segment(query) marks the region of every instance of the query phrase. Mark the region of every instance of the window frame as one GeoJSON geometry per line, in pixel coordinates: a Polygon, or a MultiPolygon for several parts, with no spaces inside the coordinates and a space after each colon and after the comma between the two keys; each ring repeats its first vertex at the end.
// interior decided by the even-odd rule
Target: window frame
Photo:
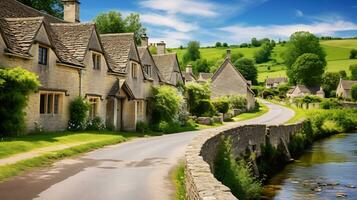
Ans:
{"type": "Polygon", "coordinates": [[[48,66],[49,54],[49,48],[43,45],[39,44],[38,51],[38,64],[45,66],[48,66]]]}
{"type": "Polygon", "coordinates": [[[93,120],[96,117],[98,117],[99,102],[100,98],[98,97],[88,97],[88,100],[90,107],[88,115],[89,119],[93,120]]]}
{"type": "Polygon", "coordinates": [[[138,64],[135,62],[131,62],[131,76],[133,79],[137,79],[138,77],[138,64]]]}
{"type": "Polygon", "coordinates": [[[40,92],[39,112],[40,115],[58,115],[62,114],[62,107],[64,94],[57,92],[40,92]]]}
{"type": "Polygon", "coordinates": [[[92,52],[92,57],[93,69],[96,70],[100,70],[101,68],[101,63],[102,65],[101,60],[101,55],[100,53],[92,52]]]}

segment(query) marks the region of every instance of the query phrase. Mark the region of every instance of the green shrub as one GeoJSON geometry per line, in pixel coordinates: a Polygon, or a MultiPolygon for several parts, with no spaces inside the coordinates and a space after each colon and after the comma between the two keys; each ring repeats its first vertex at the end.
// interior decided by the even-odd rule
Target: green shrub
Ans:
{"type": "Polygon", "coordinates": [[[351,91],[351,97],[353,101],[357,101],[357,84],[356,84],[352,86],[351,91]]]}
{"type": "Polygon", "coordinates": [[[245,97],[241,95],[232,95],[234,96],[229,96],[228,98],[230,105],[231,108],[234,109],[238,109],[242,110],[246,109],[247,103],[247,101],[245,97]]]}
{"type": "Polygon", "coordinates": [[[279,150],[271,145],[268,141],[266,145],[261,145],[261,154],[257,159],[257,164],[259,172],[263,178],[268,177],[270,177],[282,169],[285,165],[285,163],[281,161],[287,160],[286,159],[286,157],[283,151],[279,150]],[[273,168],[271,167],[274,166],[273,168]]]}
{"type": "Polygon", "coordinates": [[[219,113],[223,113],[224,114],[228,112],[230,106],[229,102],[227,98],[220,98],[213,100],[213,102],[212,102],[215,108],[219,113]]]}
{"type": "Polygon", "coordinates": [[[86,128],[86,122],[88,115],[89,108],[89,104],[85,99],[81,97],[78,97],[72,101],[69,108],[70,118],[68,124],[68,130],[72,131],[76,131],[83,130],[86,128]]]}
{"type": "Polygon", "coordinates": [[[341,108],[342,106],[338,100],[336,99],[323,99],[320,104],[320,108],[323,109],[334,109],[341,108]]]}
{"type": "Polygon", "coordinates": [[[8,69],[0,69],[0,114],[1,118],[0,123],[0,134],[5,136],[12,135],[19,135],[24,131],[26,127],[24,118],[25,114],[24,110],[27,105],[28,98],[30,94],[38,90],[40,83],[36,75],[24,69],[20,68],[14,68],[8,69]]]}
{"type": "Polygon", "coordinates": [[[149,131],[150,129],[150,128],[149,124],[145,122],[139,121],[138,123],[137,121],[136,130],[138,132],[145,133],[149,131]]]}
{"type": "Polygon", "coordinates": [[[357,50],[356,49],[352,49],[350,52],[350,57],[348,58],[353,59],[357,59],[357,50]]]}
{"type": "Polygon", "coordinates": [[[175,88],[168,86],[160,86],[158,87],[154,87],[153,90],[153,97],[151,103],[152,108],[153,110],[152,114],[153,116],[152,118],[154,123],[159,123],[162,121],[170,122],[177,118],[183,99],[182,97],[175,88]]]}
{"type": "Polygon", "coordinates": [[[103,122],[101,118],[99,117],[95,117],[92,119],[88,120],[86,126],[86,130],[95,131],[105,130],[106,128],[106,127],[103,122]]]}
{"type": "Polygon", "coordinates": [[[197,113],[195,112],[197,108],[196,108],[199,104],[201,100],[206,100],[210,99],[210,93],[211,95],[210,89],[208,84],[188,83],[185,87],[186,94],[188,107],[190,113],[194,115],[197,115],[197,113]]]}
{"type": "Polygon", "coordinates": [[[260,182],[256,179],[252,173],[250,165],[246,161],[242,160],[237,162],[232,155],[231,138],[222,138],[222,143],[220,144],[218,153],[215,160],[215,168],[214,173],[215,177],[225,185],[231,189],[232,194],[236,196],[239,200],[254,199],[259,199],[262,190],[262,186],[260,182]]]}
{"type": "Polygon", "coordinates": [[[194,114],[195,112],[195,115],[201,117],[201,116],[208,117],[214,116],[216,113],[216,111],[214,106],[210,100],[200,100],[198,104],[193,111],[194,114]]]}

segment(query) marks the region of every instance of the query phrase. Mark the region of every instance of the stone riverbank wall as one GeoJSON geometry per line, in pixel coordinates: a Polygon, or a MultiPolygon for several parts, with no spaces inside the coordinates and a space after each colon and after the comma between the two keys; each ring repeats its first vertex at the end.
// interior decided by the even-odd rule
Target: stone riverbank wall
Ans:
{"type": "MultiPolygon", "coordinates": [[[[290,136],[298,132],[303,127],[303,123],[301,122],[296,124],[288,125],[269,126],[263,125],[243,125],[239,126],[235,125],[227,126],[201,132],[194,138],[187,148],[185,156],[185,168],[186,180],[185,178],[187,200],[230,200],[237,199],[231,192],[229,188],[224,185],[215,178],[213,174],[214,170],[214,161],[216,157],[222,136],[230,136],[232,140],[232,153],[236,158],[244,155],[246,151],[255,152],[258,157],[261,151],[260,146],[266,144],[267,140],[275,147],[282,145],[286,147],[290,141],[290,136]]],[[[287,148],[285,153],[289,154],[287,148]]]]}

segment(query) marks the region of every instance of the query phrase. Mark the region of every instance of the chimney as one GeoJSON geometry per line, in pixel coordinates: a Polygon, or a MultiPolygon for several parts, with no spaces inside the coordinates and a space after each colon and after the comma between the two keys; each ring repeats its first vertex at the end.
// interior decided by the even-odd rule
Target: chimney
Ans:
{"type": "Polygon", "coordinates": [[[79,0],[62,0],[62,1],[64,8],[64,20],[68,22],[77,23],[81,22],[80,21],[80,4],[79,0]]]}
{"type": "Polygon", "coordinates": [[[226,58],[230,60],[231,60],[231,49],[227,49],[227,51],[226,58]]]}
{"type": "Polygon", "coordinates": [[[192,65],[188,64],[190,65],[187,65],[186,69],[186,73],[188,73],[192,74],[193,73],[192,70],[192,65]]]}
{"type": "Polygon", "coordinates": [[[166,50],[166,45],[164,41],[160,41],[162,42],[157,43],[157,54],[165,54],[166,50]]]}
{"type": "Polygon", "coordinates": [[[148,39],[149,41],[149,39],[145,33],[141,36],[141,46],[144,47],[148,47],[149,45],[148,39]]]}

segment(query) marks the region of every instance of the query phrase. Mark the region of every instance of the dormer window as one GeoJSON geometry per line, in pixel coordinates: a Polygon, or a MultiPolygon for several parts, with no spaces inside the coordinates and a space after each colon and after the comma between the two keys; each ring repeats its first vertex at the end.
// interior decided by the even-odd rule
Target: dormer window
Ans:
{"type": "Polygon", "coordinates": [[[152,76],[152,70],[151,65],[145,65],[144,68],[146,74],[150,77],[152,76]]]}
{"type": "Polygon", "coordinates": [[[132,62],[131,68],[132,78],[137,78],[138,74],[138,65],[136,63],[132,62]]]}
{"type": "Polygon", "coordinates": [[[96,53],[93,53],[92,55],[93,65],[93,69],[98,70],[100,70],[101,66],[101,55],[96,53]]]}
{"type": "Polygon", "coordinates": [[[48,48],[45,47],[40,45],[39,48],[38,63],[42,65],[47,65],[48,63],[48,48]]]}

